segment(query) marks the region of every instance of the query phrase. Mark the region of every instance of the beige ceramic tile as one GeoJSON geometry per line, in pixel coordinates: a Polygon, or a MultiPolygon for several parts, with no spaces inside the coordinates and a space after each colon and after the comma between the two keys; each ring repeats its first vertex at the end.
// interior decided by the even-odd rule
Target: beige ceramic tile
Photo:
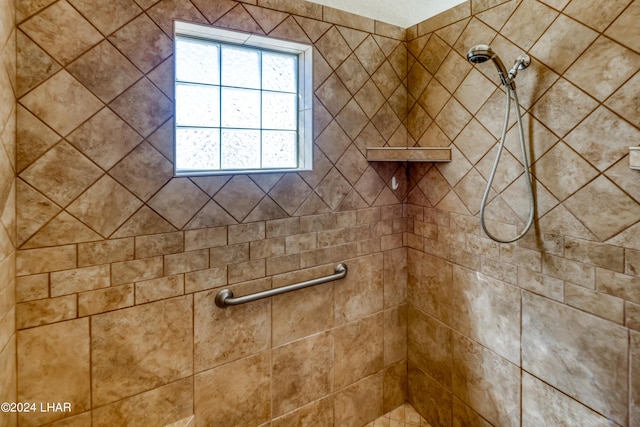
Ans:
{"type": "Polygon", "coordinates": [[[66,139],[74,146],[104,169],[108,169],[116,163],[123,157],[141,141],[141,137],[119,118],[109,108],[104,108],[89,120],[69,135],[66,139]]]}
{"type": "Polygon", "coordinates": [[[109,102],[132,84],[142,76],[135,66],[113,47],[109,42],[105,40],[98,44],[67,67],[68,71],[104,102],[109,102]]]}
{"type": "Polygon", "coordinates": [[[171,39],[166,35],[160,29],[146,14],[142,14],[110,36],[109,39],[126,57],[144,72],[148,72],[169,56],[171,55],[172,49],[171,39]],[[139,49],[140,45],[147,46],[154,46],[154,49],[139,49]]]}
{"type": "Polygon", "coordinates": [[[21,303],[16,306],[16,325],[17,329],[22,329],[42,325],[58,322],[75,318],[77,315],[77,299],[75,295],[68,295],[59,297],[21,303]]]}
{"type": "Polygon", "coordinates": [[[565,74],[566,78],[572,81],[585,91],[602,102],[619,87],[640,68],[640,56],[632,51],[605,37],[601,36],[584,52],[565,74]]]}
{"type": "Polygon", "coordinates": [[[78,266],[82,267],[109,263],[130,260],[134,259],[134,239],[117,239],[78,244],[78,266]]]}
{"type": "Polygon", "coordinates": [[[452,356],[451,329],[431,317],[426,315],[412,306],[409,306],[408,315],[407,342],[408,358],[413,364],[431,377],[447,390],[451,390],[452,382],[452,356]]]}
{"type": "Polygon", "coordinates": [[[133,128],[145,137],[148,136],[157,129],[168,119],[173,115],[173,104],[168,98],[147,79],[143,78],[136,83],[112,101],[109,106],[115,112],[133,128]]]}
{"type": "Polygon", "coordinates": [[[313,402],[279,418],[272,420],[272,427],[293,427],[301,425],[311,425],[319,427],[330,427],[334,426],[334,403],[332,398],[324,398],[317,401],[313,402]]]}
{"type": "Polygon", "coordinates": [[[113,2],[105,3],[97,3],[86,0],[71,0],[71,4],[77,9],[101,32],[106,35],[120,27],[137,15],[141,10],[132,0],[117,0],[113,2]]]}
{"type": "Polygon", "coordinates": [[[429,376],[419,369],[413,363],[409,362],[408,367],[408,402],[430,423],[434,425],[451,425],[452,421],[452,395],[443,388],[429,376]]]}
{"type": "Polygon", "coordinates": [[[79,195],[101,176],[100,169],[69,144],[62,142],[49,151],[36,162],[20,174],[22,178],[52,200],[60,205],[65,206],[79,195]]]}
{"type": "Polygon", "coordinates": [[[333,368],[334,339],[332,334],[325,332],[277,348],[272,351],[272,415],[276,417],[300,407],[333,391],[334,366],[333,368]]]}
{"type": "Polygon", "coordinates": [[[175,275],[157,279],[153,279],[148,281],[139,282],[135,284],[135,303],[140,304],[173,297],[184,294],[185,282],[183,275],[175,275]]]}
{"type": "Polygon", "coordinates": [[[628,364],[627,355],[628,345],[627,330],[615,324],[537,296],[525,293],[523,297],[522,343],[523,355],[522,365],[524,369],[553,386],[600,412],[605,413],[614,421],[622,422],[627,409],[627,374],[628,364]],[[573,366],[570,376],[565,370],[558,371],[557,366],[573,366]],[[572,333],[568,335],[564,325],[572,324],[572,333]],[[548,349],[541,353],[542,348],[548,349]]]}
{"type": "Polygon", "coordinates": [[[193,338],[192,298],[188,296],[143,305],[92,317],[92,400],[94,405],[98,406],[154,388],[191,375],[193,371],[193,360],[192,356],[193,338]]]}
{"type": "Polygon", "coordinates": [[[360,318],[376,312],[382,310],[383,306],[383,293],[384,289],[383,276],[383,258],[382,254],[378,254],[370,256],[358,258],[351,260],[347,263],[349,271],[346,277],[340,281],[336,283],[336,306],[335,310],[336,322],[340,324],[360,318]]]}
{"type": "Polygon", "coordinates": [[[494,353],[471,340],[457,333],[453,333],[453,393],[494,425],[515,426],[519,425],[520,411],[520,369],[494,353]]]}
{"type": "Polygon", "coordinates": [[[152,390],[108,405],[97,408],[92,411],[93,425],[97,427],[106,427],[117,425],[137,424],[142,425],[164,425],[178,419],[190,416],[193,412],[193,378],[189,377],[152,390]]]}
{"type": "MultiPolygon", "coordinates": [[[[633,1],[629,6],[613,23],[605,32],[606,35],[638,52],[640,49],[640,35],[637,26],[633,25],[640,15],[640,5],[637,1],[633,1]]],[[[615,10],[620,10],[623,5],[628,3],[628,0],[626,0],[617,5],[613,9],[603,16],[611,18],[615,10]]]]}
{"type": "Polygon", "coordinates": [[[502,29],[501,33],[516,44],[528,51],[534,45],[535,41],[539,38],[558,15],[558,13],[536,0],[523,0],[502,29]],[[533,15],[537,19],[530,19],[533,15]]]}
{"type": "Polygon", "coordinates": [[[147,200],[172,178],[173,168],[172,164],[155,149],[149,144],[144,142],[138,146],[109,171],[110,175],[134,194],[143,200],[147,200]]]}
{"type": "Polygon", "coordinates": [[[142,204],[136,197],[110,177],[105,175],[94,184],[69,206],[68,211],[74,215],[103,236],[108,237],[132,215],[142,204]]]}
{"type": "MultiPolygon", "coordinates": [[[[195,294],[194,307],[194,320],[195,324],[194,339],[194,368],[197,373],[259,352],[269,348],[271,341],[271,305],[268,299],[234,307],[220,308],[215,305],[216,290],[195,294]]],[[[252,284],[229,288],[239,295],[263,290],[269,282],[259,281],[252,284]]]]}
{"type": "Polygon", "coordinates": [[[103,288],[110,286],[109,265],[100,265],[98,266],[81,268],[51,273],[50,277],[51,295],[52,297],[103,288]]]}
{"type": "Polygon", "coordinates": [[[383,374],[379,373],[368,377],[336,393],[335,402],[335,425],[350,427],[354,427],[361,426],[383,415],[383,374]]]}
{"type": "MultiPolygon", "coordinates": [[[[273,312],[272,317],[273,345],[278,345],[332,328],[334,324],[334,283],[329,283],[277,296],[272,299],[273,312]]],[[[302,275],[297,272],[288,275],[291,279],[279,284],[282,279],[274,278],[274,286],[278,287],[333,273],[324,267],[322,272],[312,268],[308,273],[302,275]]]]}
{"type": "Polygon", "coordinates": [[[544,425],[554,425],[573,424],[598,426],[605,427],[610,425],[609,420],[534,377],[526,372],[523,374],[522,395],[522,427],[530,427],[544,425]]]}
{"type": "Polygon", "coordinates": [[[54,421],[68,415],[77,414],[89,409],[91,405],[90,374],[90,353],[89,323],[88,319],[79,319],[18,332],[18,375],[20,379],[18,387],[18,400],[24,402],[71,402],[72,414],[61,412],[37,412],[20,414],[20,424],[35,426],[54,421]]]}
{"type": "Polygon", "coordinates": [[[637,202],[618,189],[611,181],[601,175],[578,192],[568,200],[566,205],[569,210],[588,227],[590,231],[602,241],[612,237],[633,224],[640,218],[640,207],[637,202]],[[603,215],[607,218],[606,222],[600,221],[603,215]]]}
{"type": "Polygon", "coordinates": [[[125,285],[95,290],[78,294],[78,316],[82,317],[119,309],[132,306],[134,303],[134,285],[125,285]]]}
{"type": "Polygon", "coordinates": [[[66,65],[75,58],[101,40],[100,34],[66,1],[61,1],[44,10],[21,25],[20,28],[36,41],[56,59],[66,65]]]}
{"type": "Polygon", "coordinates": [[[270,372],[270,352],[264,352],[257,355],[236,361],[220,367],[196,374],[194,378],[194,414],[197,422],[206,425],[225,425],[243,427],[250,427],[260,425],[269,420],[271,411],[270,392],[271,377],[270,372]]]}
{"type": "Polygon", "coordinates": [[[407,364],[406,359],[388,367],[384,371],[383,400],[383,407],[384,411],[388,411],[401,405],[408,400],[407,389],[407,364]]]}
{"type": "Polygon", "coordinates": [[[334,384],[337,389],[342,388],[381,370],[384,364],[383,356],[384,350],[383,336],[384,326],[384,317],[381,313],[370,317],[349,323],[334,330],[335,351],[334,356],[334,384]]]}
{"type": "Polygon", "coordinates": [[[452,266],[444,260],[409,249],[408,264],[416,267],[409,270],[408,283],[408,300],[412,302],[417,308],[432,316],[446,324],[450,324],[452,315],[451,309],[452,266]]]}

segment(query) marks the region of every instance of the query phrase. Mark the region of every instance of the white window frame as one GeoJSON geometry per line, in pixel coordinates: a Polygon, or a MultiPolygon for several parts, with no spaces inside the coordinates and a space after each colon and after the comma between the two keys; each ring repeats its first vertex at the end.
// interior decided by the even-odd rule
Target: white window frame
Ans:
{"type": "MultiPolygon", "coordinates": [[[[297,139],[298,168],[228,169],[196,170],[178,170],[176,160],[177,156],[176,131],[178,127],[174,120],[173,132],[174,168],[174,176],[190,176],[242,174],[255,173],[292,172],[313,171],[313,87],[312,70],[313,62],[311,45],[236,31],[228,30],[211,26],[180,21],[174,21],[174,55],[176,51],[175,41],[177,36],[185,36],[216,43],[233,44],[261,50],[294,54],[298,56],[298,108],[297,139]]],[[[174,119],[176,116],[176,104],[174,98],[174,119]]],[[[178,64],[174,64],[174,77],[176,68],[178,64]]],[[[176,83],[174,78],[174,89],[176,83]]]]}

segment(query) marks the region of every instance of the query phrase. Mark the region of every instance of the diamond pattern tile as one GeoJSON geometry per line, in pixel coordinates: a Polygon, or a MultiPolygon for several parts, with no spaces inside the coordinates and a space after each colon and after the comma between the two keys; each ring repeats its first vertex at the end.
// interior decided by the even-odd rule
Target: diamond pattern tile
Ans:
{"type": "Polygon", "coordinates": [[[65,66],[67,64],[101,40],[101,34],[75,10],[70,4],[63,0],[52,5],[20,25],[20,29],[28,35],[50,55],[65,66]]]}
{"type": "Polygon", "coordinates": [[[357,93],[367,80],[369,77],[361,63],[353,53],[337,68],[336,73],[352,95],[353,94],[357,93]]]}
{"type": "Polygon", "coordinates": [[[558,12],[541,3],[536,0],[523,0],[501,30],[501,34],[528,52],[535,42],[546,30],[558,15],[558,12]],[[535,19],[530,18],[535,15],[535,19]]]}
{"type": "Polygon", "coordinates": [[[562,12],[586,25],[599,31],[603,31],[624,9],[633,0],[602,0],[598,2],[599,7],[592,7],[592,3],[588,0],[572,0],[562,12]]]}
{"type": "Polygon", "coordinates": [[[603,171],[626,155],[629,147],[637,145],[640,140],[640,130],[620,118],[605,107],[601,106],[583,121],[580,125],[564,138],[565,142],[601,171],[603,171]],[[602,144],[602,141],[607,141],[607,144],[602,144]],[[610,135],[617,135],[613,139],[610,135]]]}
{"type": "Polygon", "coordinates": [[[79,195],[102,175],[101,170],[67,142],[61,142],[46,153],[20,174],[21,178],[59,205],[64,207],[79,195]]]}
{"type": "Polygon", "coordinates": [[[167,120],[173,113],[173,106],[171,101],[147,79],[143,78],[122,94],[110,103],[109,107],[134,129],[144,136],[148,136],[167,120]]]}
{"type": "Polygon", "coordinates": [[[274,202],[283,209],[288,215],[292,215],[300,206],[309,195],[313,191],[298,174],[285,174],[283,178],[277,183],[269,193],[274,202]]]}
{"type": "Polygon", "coordinates": [[[20,103],[59,134],[66,135],[104,106],[98,99],[66,71],[62,70],[22,98],[20,103]]]}
{"type": "Polygon", "coordinates": [[[179,230],[209,201],[209,197],[187,178],[173,178],[157,193],[146,203],[153,209],[179,230]]]}
{"type": "Polygon", "coordinates": [[[24,249],[52,246],[103,240],[101,236],[68,213],[63,211],[44,226],[25,243],[21,246],[24,249]]]}
{"type": "Polygon", "coordinates": [[[453,93],[465,78],[467,74],[472,68],[470,62],[452,50],[445,59],[437,72],[434,76],[449,92],[453,93]]]}
{"type": "Polygon", "coordinates": [[[607,106],[637,127],[640,127],[640,109],[638,106],[638,95],[640,92],[640,72],[638,72],[622,87],[615,92],[604,104],[607,106]]]}
{"type": "Polygon", "coordinates": [[[554,133],[560,137],[564,136],[576,125],[596,108],[598,104],[585,93],[565,80],[561,78],[532,108],[533,115],[551,129],[554,133]]]}
{"type": "Polygon", "coordinates": [[[314,45],[334,70],[353,52],[336,27],[331,27],[314,45]]]}
{"type": "Polygon", "coordinates": [[[115,179],[143,201],[147,200],[166,183],[170,180],[173,174],[173,165],[147,142],[143,142],[110,170],[109,174],[115,179]]]}
{"type": "Polygon", "coordinates": [[[640,55],[616,43],[605,37],[599,37],[589,48],[568,70],[565,77],[583,90],[599,100],[603,101],[640,69],[640,55]]]}
{"type": "Polygon", "coordinates": [[[188,0],[183,1],[179,0],[162,0],[147,10],[147,14],[152,18],[165,33],[170,36],[173,34],[173,20],[177,19],[188,22],[207,24],[207,21],[197,8],[188,0]]]}
{"type": "Polygon", "coordinates": [[[109,102],[138,80],[142,75],[129,60],[116,50],[106,39],[94,47],[71,64],[67,69],[74,77],[95,94],[105,103],[109,102]]]}
{"type": "Polygon", "coordinates": [[[475,164],[486,154],[488,150],[496,144],[497,140],[476,120],[472,119],[469,123],[456,138],[453,142],[456,146],[465,156],[470,161],[475,164]]]}
{"type": "Polygon", "coordinates": [[[60,136],[43,123],[36,117],[23,107],[18,104],[17,113],[17,147],[16,160],[18,172],[20,172],[43,154],[50,148],[60,141],[60,136]]]}
{"type": "Polygon", "coordinates": [[[373,204],[385,187],[385,184],[373,167],[368,167],[354,187],[356,190],[369,205],[373,204]]]}
{"type": "Polygon", "coordinates": [[[235,219],[214,201],[210,200],[189,222],[184,228],[187,229],[198,229],[236,224],[239,223],[235,219]]]}
{"type": "Polygon", "coordinates": [[[368,123],[368,117],[353,98],[336,117],[336,120],[347,134],[351,140],[356,138],[368,123]]]}
{"type": "Polygon", "coordinates": [[[39,84],[55,73],[60,69],[60,65],[50,56],[21,31],[17,31],[17,54],[19,58],[17,65],[17,95],[22,96],[39,84]]]}
{"type": "Polygon", "coordinates": [[[316,90],[316,95],[331,114],[335,116],[349,101],[351,97],[347,87],[343,84],[338,75],[334,73],[316,90]]]}
{"type": "Polygon", "coordinates": [[[370,118],[372,119],[385,102],[385,98],[372,80],[368,80],[362,87],[355,96],[356,100],[365,113],[370,118]]]}
{"type": "Polygon", "coordinates": [[[385,59],[385,55],[372,36],[368,36],[357,48],[354,52],[369,74],[371,75],[381,66],[385,59]]]}
{"type": "Polygon", "coordinates": [[[124,223],[111,237],[114,238],[120,238],[144,235],[157,234],[171,232],[177,229],[151,209],[145,205],[143,206],[124,223]]]}
{"type": "Polygon", "coordinates": [[[351,142],[348,136],[336,121],[332,121],[316,140],[316,144],[324,153],[332,163],[335,163],[342,155],[351,142]]]}
{"type": "Polygon", "coordinates": [[[70,3],[100,31],[104,35],[108,35],[129,21],[142,12],[141,8],[132,0],[113,0],[106,2],[98,2],[90,0],[69,0],[70,3]]]}
{"type": "Polygon", "coordinates": [[[562,201],[585,184],[598,175],[598,171],[581,157],[579,156],[564,143],[561,142],[557,144],[545,154],[532,167],[533,172],[537,179],[556,197],[562,201]]]}
{"type": "Polygon", "coordinates": [[[17,212],[17,245],[21,245],[38,230],[61,211],[60,207],[27,184],[21,180],[17,180],[16,200],[17,212]]]}
{"type": "Polygon", "coordinates": [[[172,44],[171,40],[146,14],[142,14],[108,37],[110,42],[144,73],[148,72],[172,54],[172,44]],[[153,47],[148,49],[140,49],[140,46],[148,46],[153,47]]]}
{"type": "Polygon", "coordinates": [[[619,189],[604,176],[600,176],[566,201],[565,205],[580,221],[584,223],[595,236],[602,241],[609,239],[626,228],[637,222],[640,218],[640,205],[619,189]],[[603,218],[608,219],[603,222],[603,218]]]}
{"type": "Polygon", "coordinates": [[[141,142],[142,138],[129,126],[112,111],[108,108],[104,108],[77,129],[67,136],[66,140],[106,171],[110,168],[141,142]]]}
{"type": "Polygon", "coordinates": [[[316,189],[317,193],[328,206],[332,209],[336,209],[350,190],[351,186],[347,180],[342,176],[336,168],[332,168],[321,182],[316,189]]]}
{"type": "Polygon", "coordinates": [[[217,203],[236,219],[239,223],[245,218],[264,196],[264,192],[254,183],[248,177],[241,175],[236,175],[215,195],[214,200],[217,203]]]}
{"type": "Polygon", "coordinates": [[[562,74],[587,48],[594,41],[598,35],[596,32],[581,24],[561,14],[558,18],[531,49],[531,54],[555,71],[562,74]]]}
{"type": "Polygon", "coordinates": [[[400,79],[389,62],[390,61],[384,61],[381,65],[372,75],[372,79],[375,83],[385,98],[390,98],[395,91],[402,83],[400,79]]]}
{"type": "Polygon", "coordinates": [[[459,181],[454,188],[455,192],[466,207],[474,216],[479,212],[481,201],[487,182],[475,169],[473,169],[459,181]]]}
{"type": "Polygon", "coordinates": [[[431,74],[435,74],[451,49],[445,42],[436,35],[432,35],[426,43],[424,48],[418,57],[419,63],[424,65],[424,66],[431,74]]]}
{"type": "MultiPolygon", "coordinates": [[[[636,24],[640,18],[640,5],[637,1],[633,1],[629,6],[613,23],[605,32],[605,35],[630,48],[637,52],[640,52],[640,30],[636,24]]],[[[607,13],[610,18],[615,8],[621,9],[623,4],[628,4],[630,0],[623,0],[612,10],[607,13]]]]}
{"type": "Polygon", "coordinates": [[[141,207],[142,202],[133,195],[109,176],[105,175],[93,185],[67,208],[68,212],[70,213],[104,237],[108,237],[134,213],[141,207]]]}

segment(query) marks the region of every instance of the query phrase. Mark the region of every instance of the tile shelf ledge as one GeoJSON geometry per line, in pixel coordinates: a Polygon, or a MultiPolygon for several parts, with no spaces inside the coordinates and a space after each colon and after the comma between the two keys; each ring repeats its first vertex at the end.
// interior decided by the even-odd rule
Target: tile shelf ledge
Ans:
{"type": "Polygon", "coordinates": [[[366,155],[368,161],[399,161],[422,162],[451,162],[451,149],[447,147],[372,147],[367,149],[366,155]]]}

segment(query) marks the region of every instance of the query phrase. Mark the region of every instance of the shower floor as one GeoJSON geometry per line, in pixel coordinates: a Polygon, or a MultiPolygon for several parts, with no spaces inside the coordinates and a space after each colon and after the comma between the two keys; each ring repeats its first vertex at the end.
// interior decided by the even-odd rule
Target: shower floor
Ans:
{"type": "Polygon", "coordinates": [[[365,426],[366,427],[432,427],[424,418],[422,418],[419,414],[410,404],[406,403],[405,404],[386,414],[365,426]]]}

